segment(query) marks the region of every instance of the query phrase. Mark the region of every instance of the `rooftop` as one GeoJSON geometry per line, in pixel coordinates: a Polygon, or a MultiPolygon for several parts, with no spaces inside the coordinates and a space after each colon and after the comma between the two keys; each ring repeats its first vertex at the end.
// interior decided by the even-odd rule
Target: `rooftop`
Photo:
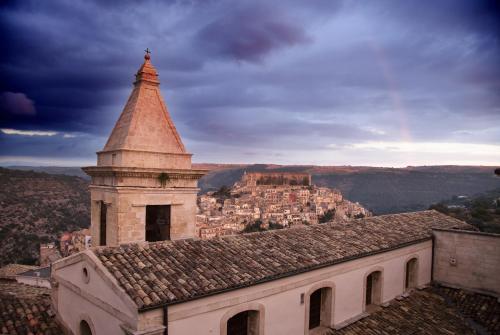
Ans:
{"type": "Polygon", "coordinates": [[[387,308],[380,308],[368,316],[339,330],[331,331],[331,335],[392,334],[479,334],[486,329],[492,334],[498,334],[500,330],[500,303],[493,297],[460,290],[441,287],[443,288],[428,288],[422,291],[416,291],[401,301],[393,300],[387,308]]]}
{"type": "Polygon", "coordinates": [[[14,335],[19,334],[38,334],[51,335],[62,334],[62,330],[56,322],[55,318],[55,314],[50,307],[51,302],[50,293],[50,289],[43,288],[24,285],[16,282],[0,282],[0,333],[14,335]]]}
{"type": "Polygon", "coordinates": [[[20,264],[16,264],[12,263],[0,268],[0,279],[10,279],[14,280],[16,276],[17,275],[26,271],[38,268],[37,266],[28,265],[20,264]]]}
{"type": "Polygon", "coordinates": [[[100,247],[91,249],[141,310],[186,301],[225,291],[253,285],[309,271],[374,254],[399,248],[432,239],[432,227],[467,229],[471,227],[463,222],[435,211],[423,211],[410,213],[387,215],[354,220],[349,222],[321,224],[292,229],[288,229],[223,237],[207,240],[182,240],[132,244],[115,247],[100,247]]]}

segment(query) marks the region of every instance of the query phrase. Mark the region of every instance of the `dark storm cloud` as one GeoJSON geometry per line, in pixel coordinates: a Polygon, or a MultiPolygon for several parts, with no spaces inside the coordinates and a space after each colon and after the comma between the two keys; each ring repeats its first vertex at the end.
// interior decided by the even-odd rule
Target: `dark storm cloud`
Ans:
{"type": "Polygon", "coordinates": [[[32,100],[28,98],[24,93],[3,92],[0,96],[0,113],[7,115],[35,115],[36,113],[32,100]]]}
{"type": "Polygon", "coordinates": [[[228,57],[240,61],[260,62],[267,55],[273,50],[305,43],[309,41],[304,30],[290,22],[264,7],[253,6],[251,10],[244,8],[228,15],[223,16],[210,23],[201,29],[197,35],[198,43],[206,48],[208,54],[213,54],[217,56],[228,57]]]}
{"type": "Polygon", "coordinates": [[[3,134],[0,138],[3,155],[72,156],[76,148],[93,160],[95,152],[102,147],[130,92],[134,73],[140,65],[144,47],[153,49],[152,61],[159,71],[162,89],[171,113],[187,146],[215,153],[202,158],[223,161],[229,156],[216,148],[227,143],[243,152],[252,152],[259,161],[272,160],[281,149],[348,148],[353,143],[378,140],[459,141],[466,139],[471,142],[498,141],[500,118],[500,18],[498,2],[441,0],[432,2],[383,0],[374,2],[334,1],[329,0],[307,1],[137,1],[104,2],[100,1],[34,1],[6,2],[0,6],[0,45],[5,46],[0,54],[0,129],[47,130],[59,132],[57,136],[46,137],[3,134]],[[247,150],[248,146],[261,147],[261,151],[247,150]],[[68,134],[79,134],[76,138],[62,136],[68,134]]]}

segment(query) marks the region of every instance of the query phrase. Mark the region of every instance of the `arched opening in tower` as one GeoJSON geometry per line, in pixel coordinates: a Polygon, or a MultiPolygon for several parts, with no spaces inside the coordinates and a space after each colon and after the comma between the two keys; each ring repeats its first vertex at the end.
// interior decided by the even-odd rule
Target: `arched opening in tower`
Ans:
{"type": "Polygon", "coordinates": [[[146,241],[151,242],[167,240],[170,240],[171,206],[169,205],[147,205],[146,208],[146,241]]]}

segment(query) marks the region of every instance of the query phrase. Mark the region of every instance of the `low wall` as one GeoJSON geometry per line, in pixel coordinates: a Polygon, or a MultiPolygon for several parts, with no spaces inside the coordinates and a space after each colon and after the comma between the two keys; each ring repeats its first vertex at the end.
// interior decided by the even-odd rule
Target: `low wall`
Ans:
{"type": "Polygon", "coordinates": [[[50,279],[50,278],[29,277],[21,276],[17,276],[16,279],[17,282],[20,283],[27,285],[41,287],[51,288],[50,279]]]}
{"type": "Polygon", "coordinates": [[[492,294],[500,297],[500,235],[472,231],[456,230],[434,229],[434,238],[433,281],[452,287],[463,288],[485,293],[492,294]]]}

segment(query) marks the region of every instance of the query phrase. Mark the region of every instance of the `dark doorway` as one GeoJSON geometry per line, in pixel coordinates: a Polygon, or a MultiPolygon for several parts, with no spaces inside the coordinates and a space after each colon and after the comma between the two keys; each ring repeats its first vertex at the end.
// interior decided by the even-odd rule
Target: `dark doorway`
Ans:
{"type": "Polygon", "coordinates": [[[320,326],[321,318],[321,303],[322,291],[323,290],[319,289],[312,293],[310,297],[309,314],[309,329],[312,329],[317,327],[320,326]]]}
{"type": "Polygon", "coordinates": [[[101,201],[100,204],[100,228],[99,241],[99,245],[104,246],[106,245],[106,241],[107,217],[107,207],[106,203],[103,202],[105,201],[101,201]]]}
{"type": "Polygon", "coordinates": [[[418,262],[416,258],[411,258],[406,264],[406,270],[405,285],[405,289],[409,289],[415,287],[417,284],[417,268],[418,262]]]}
{"type": "Polygon", "coordinates": [[[92,332],[90,327],[88,323],[84,320],[83,319],[80,323],[80,335],[92,335],[92,332]]]}
{"type": "Polygon", "coordinates": [[[170,205],[147,205],[146,208],[146,241],[150,242],[161,241],[170,239],[170,224],[171,210],[170,205]]]}
{"type": "Polygon", "coordinates": [[[227,335],[248,335],[248,324],[249,314],[248,310],[243,312],[239,313],[230,318],[227,323],[227,335]]]}
{"type": "Polygon", "coordinates": [[[381,271],[376,271],[368,275],[366,279],[366,287],[365,294],[366,294],[365,298],[366,306],[373,304],[380,304],[381,298],[381,271]]]}
{"type": "Polygon", "coordinates": [[[367,278],[366,289],[366,305],[370,305],[372,302],[372,296],[373,278],[371,273],[367,278]]]}

